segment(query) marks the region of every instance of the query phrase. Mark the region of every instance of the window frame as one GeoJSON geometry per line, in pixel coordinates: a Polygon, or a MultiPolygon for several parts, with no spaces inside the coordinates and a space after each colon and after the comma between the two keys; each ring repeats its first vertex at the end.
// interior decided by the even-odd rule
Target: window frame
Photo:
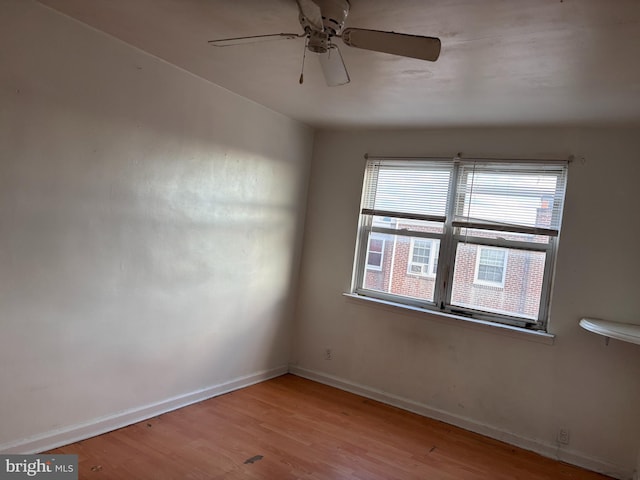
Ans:
{"type": "Polygon", "coordinates": [[[365,263],[365,269],[376,272],[382,271],[384,263],[384,256],[386,245],[386,239],[383,235],[372,233],[369,237],[368,242],[365,263]],[[371,240],[378,240],[382,242],[382,246],[380,252],[375,251],[372,253],[380,253],[380,265],[377,266],[369,264],[370,255],[371,251],[370,247],[371,243],[371,240]]]}
{"type": "Polygon", "coordinates": [[[484,245],[478,245],[477,249],[474,272],[474,277],[473,284],[499,288],[504,288],[505,286],[506,277],[508,262],[508,249],[500,247],[496,247],[484,245]],[[489,250],[500,251],[504,253],[504,258],[502,266],[502,278],[499,282],[482,279],[479,278],[479,269],[481,261],[482,251],[485,250],[489,250]]]}
{"type": "MultiPolygon", "coordinates": [[[[534,227],[526,229],[536,235],[548,235],[548,243],[507,239],[498,236],[491,238],[469,235],[468,231],[479,227],[469,222],[465,236],[461,234],[460,221],[454,223],[456,198],[461,165],[461,159],[428,158],[404,159],[384,158],[385,163],[395,161],[407,163],[415,162],[449,164],[450,173],[447,197],[446,216],[439,218],[433,215],[405,214],[398,216],[398,212],[380,211],[365,207],[365,197],[369,171],[367,166],[362,194],[361,212],[359,216],[357,241],[352,278],[351,294],[373,298],[396,304],[459,316],[546,332],[549,319],[549,308],[561,221],[567,182],[569,161],[525,160],[463,160],[467,164],[472,161],[481,164],[501,163],[514,166],[522,164],[528,165],[541,174],[550,170],[557,178],[555,195],[560,198],[559,207],[552,212],[554,225],[558,227],[552,234],[550,229],[534,227]],[[451,304],[456,254],[460,241],[486,247],[545,252],[545,260],[537,319],[505,312],[489,311],[451,304]],[[372,290],[364,288],[364,280],[366,251],[363,252],[363,239],[373,232],[401,236],[439,240],[439,259],[434,278],[435,282],[433,301],[372,290]],[[442,233],[380,227],[373,215],[427,221],[442,221],[442,233]]],[[[506,258],[503,279],[507,278],[507,262],[506,258]]],[[[367,162],[378,162],[378,159],[368,159],[367,162]]],[[[412,256],[407,259],[410,265],[412,256]]],[[[418,276],[415,272],[407,274],[418,276]]]]}
{"type": "Polygon", "coordinates": [[[440,249],[437,246],[438,242],[431,238],[419,238],[411,237],[407,266],[407,274],[427,278],[436,278],[436,269],[434,269],[434,260],[436,256],[436,251],[440,249]],[[416,241],[430,242],[428,263],[418,262],[413,262],[414,250],[416,241]],[[428,271],[424,273],[422,267],[419,273],[412,271],[411,268],[414,265],[428,266],[428,271]]]}

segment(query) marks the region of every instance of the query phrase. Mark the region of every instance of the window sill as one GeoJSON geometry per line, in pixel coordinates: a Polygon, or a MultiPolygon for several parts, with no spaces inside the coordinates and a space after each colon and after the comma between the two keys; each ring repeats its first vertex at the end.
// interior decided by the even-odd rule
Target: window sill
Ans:
{"type": "Polygon", "coordinates": [[[412,278],[428,280],[435,280],[435,275],[431,274],[422,274],[407,272],[407,276],[411,277],[412,278]]]}
{"type": "Polygon", "coordinates": [[[500,284],[501,283],[492,283],[486,282],[479,280],[474,280],[472,284],[473,287],[485,288],[489,289],[498,290],[504,290],[504,283],[500,284]]]}
{"type": "Polygon", "coordinates": [[[464,316],[446,313],[397,303],[356,294],[352,293],[343,293],[343,296],[360,303],[361,302],[370,306],[377,306],[394,310],[399,310],[420,315],[427,314],[435,320],[439,322],[468,328],[479,329],[485,332],[497,334],[548,345],[554,345],[555,335],[544,332],[525,329],[523,328],[470,318],[464,316]]]}

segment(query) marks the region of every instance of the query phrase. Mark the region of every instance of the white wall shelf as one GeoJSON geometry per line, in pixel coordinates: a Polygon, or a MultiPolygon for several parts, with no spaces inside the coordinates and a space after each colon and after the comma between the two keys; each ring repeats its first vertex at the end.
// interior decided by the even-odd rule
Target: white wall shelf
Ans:
{"type": "Polygon", "coordinates": [[[615,322],[597,319],[587,318],[582,318],[580,321],[580,326],[588,331],[605,336],[607,344],[610,338],[617,339],[623,341],[640,345],[640,325],[615,322]]]}

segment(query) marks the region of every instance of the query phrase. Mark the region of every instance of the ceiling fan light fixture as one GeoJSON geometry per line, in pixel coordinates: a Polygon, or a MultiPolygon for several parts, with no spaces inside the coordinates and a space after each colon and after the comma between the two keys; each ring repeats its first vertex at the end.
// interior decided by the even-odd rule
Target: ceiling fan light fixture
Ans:
{"type": "Polygon", "coordinates": [[[326,82],[328,86],[338,86],[347,84],[350,82],[350,78],[345,66],[339,48],[334,44],[329,44],[329,48],[327,52],[319,55],[319,60],[326,82]]]}

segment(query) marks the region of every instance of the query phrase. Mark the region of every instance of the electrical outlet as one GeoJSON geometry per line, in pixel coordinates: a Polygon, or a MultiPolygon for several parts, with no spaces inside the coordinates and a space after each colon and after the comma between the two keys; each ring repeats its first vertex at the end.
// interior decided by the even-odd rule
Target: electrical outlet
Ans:
{"type": "Polygon", "coordinates": [[[557,439],[558,443],[565,445],[568,445],[570,442],[570,430],[566,428],[560,428],[558,432],[557,439]]]}
{"type": "Polygon", "coordinates": [[[325,360],[331,360],[332,358],[332,349],[330,348],[326,348],[325,353],[325,360]]]}

